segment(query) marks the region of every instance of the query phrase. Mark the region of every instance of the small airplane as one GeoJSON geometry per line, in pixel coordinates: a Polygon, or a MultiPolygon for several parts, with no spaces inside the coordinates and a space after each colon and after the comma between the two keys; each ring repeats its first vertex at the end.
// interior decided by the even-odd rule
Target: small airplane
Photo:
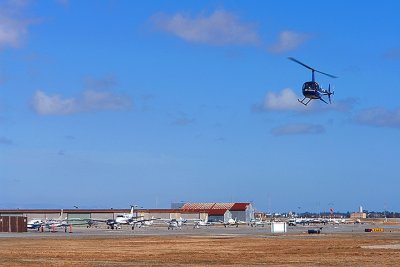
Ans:
{"type": "Polygon", "coordinates": [[[59,217],[59,218],[54,219],[50,219],[46,218],[44,220],[40,219],[31,219],[27,224],[27,228],[30,229],[35,229],[39,230],[45,228],[49,229],[60,228],[64,228],[64,229],[66,233],[68,226],[69,228],[72,224],[74,225],[83,224],[87,224],[87,223],[86,219],[74,218],[66,219],[68,218],[63,218],[63,211],[61,208],[61,213],[59,217]]]}
{"type": "Polygon", "coordinates": [[[194,222],[194,227],[192,227],[198,229],[202,227],[206,227],[215,225],[214,223],[210,222],[209,223],[207,219],[203,220],[198,220],[194,222]]]}
{"type": "Polygon", "coordinates": [[[299,102],[306,106],[310,101],[314,99],[318,99],[328,104],[328,102],[321,97],[327,95],[328,97],[329,103],[331,103],[331,97],[334,93],[330,88],[330,83],[328,89],[329,90],[324,89],[315,81],[315,77],[314,73],[316,72],[327,76],[333,78],[339,78],[335,76],[330,74],[319,71],[307,65],[292,57],[287,58],[311,70],[312,72],[312,81],[305,82],[303,85],[302,90],[304,97],[302,100],[298,99],[299,102]]]}
{"type": "Polygon", "coordinates": [[[168,230],[179,229],[181,230],[182,228],[182,224],[183,226],[186,222],[186,220],[184,220],[181,218],[177,219],[171,219],[167,221],[168,226],[168,230]]]}
{"type": "Polygon", "coordinates": [[[121,225],[130,225],[134,231],[135,227],[139,228],[143,226],[149,226],[153,224],[154,220],[157,220],[161,218],[155,218],[153,217],[149,219],[144,219],[143,217],[145,216],[138,216],[134,214],[135,212],[134,207],[136,206],[131,206],[131,209],[129,213],[126,213],[118,215],[114,218],[110,219],[98,219],[94,218],[86,219],[82,219],[87,222],[86,223],[88,228],[93,227],[91,226],[96,226],[100,223],[104,223],[106,224],[108,229],[112,229],[112,230],[121,228],[121,225]]]}
{"type": "Polygon", "coordinates": [[[261,219],[257,220],[258,219],[254,219],[250,221],[250,226],[252,227],[256,227],[260,226],[263,227],[265,226],[265,222],[261,219]]]}
{"type": "MultiPolygon", "coordinates": [[[[64,228],[64,231],[67,232],[67,228],[71,226],[73,221],[75,225],[75,222],[78,220],[58,219],[50,219],[45,221],[43,226],[49,229],[53,230],[56,228],[64,228]]],[[[84,224],[86,224],[86,222],[81,223],[84,224]]]]}
{"type": "Polygon", "coordinates": [[[38,230],[44,225],[44,221],[41,219],[32,219],[28,221],[27,226],[28,229],[33,229],[38,230]]]}
{"type": "Polygon", "coordinates": [[[175,219],[177,218],[167,219],[157,219],[163,221],[168,225],[168,230],[179,229],[181,230],[183,225],[187,225],[190,222],[196,222],[200,220],[198,219],[184,219],[180,217],[181,218],[175,219]]]}
{"type": "Polygon", "coordinates": [[[238,227],[241,222],[237,220],[237,218],[234,219],[230,218],[229,220],[223,223],[224,225],[224,227],[231,226],[233,226],[238,227]]]}
{"type": "Polygon", "coordinates": [[[291,226],[303,225],[303,226],[307,225],[316,224],[324,224],[324,225],[328,224],[328,219],[320,218],[292,218],[288,220],[288,225],[291,226]]]}
{"type": "Polygon", "coordinates": [[[153,217],[149,219],[135,219],[129,223],[132,227],[132,230],[134,230],[136,226],[136,228],[147,227],[153,225],[153,224],[155,220],[159,220],[161,218],[155,218],[153,217]]]}
{"type": "Polygon", "coordinates": [[[97,219],[93,218],[89,219],[85,219],[87,223],[88,227],[88,228],[98,224],[99,223],[105,223],[109,229],[120,229],[122,224],[123,225],[133,225],[142,221],[147,221],[145,219],[139,220],[144,217],[142,216],[134,216],[134,206],[131,206],[131,208],[130,213],[126,213],[118,215],[114,218],[110,219],[97,219]]]}

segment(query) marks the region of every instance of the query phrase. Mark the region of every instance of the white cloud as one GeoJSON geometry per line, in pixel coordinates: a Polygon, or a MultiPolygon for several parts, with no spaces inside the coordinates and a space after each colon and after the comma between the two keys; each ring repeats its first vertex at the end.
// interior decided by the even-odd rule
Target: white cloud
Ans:
{"type": "Polygon", "coordinates": [[[28,1],[24,0],[15,0],[13,1],[5,1],[0,4],[0,48],[11,47],[15,48],[20,46],[26,37],[28,31],[28,27],[32,22],[24,18],[21,14],[26,6],[28,5],[28,1]]]}
{"type": "Polygon", "coordinates": [[[289,135],[310,134],[321,134],[325,132],[325,128],[321,125],[309,124],[303,123],[305,124],[299,123],[297,124],[289,124],[279,127],[273,129],[272,128],[271,133],[276,136],[289,135]]]}
{"type": "Polygon", "coordinates": [[[304,110],[304,106],[300,104],[297,100],[298,98],[292,89],[288,88],[284,89],[279,93],[269,92],[268,92],[265,98],[264,104],[263,107],[265,110],[276,111],[297,111],[304,110]]]}
{"type": "Polygon", "coordinates": [[[68,114],[78,112],[79,108],[76,99],[71,98],[67,99],[63,99],[63,98],[57,95],[51,96],[46,95],[43,91],[37,91],[33,98],[33,107],[36,113],[41,115],[60,114],[68,114]]]}
{"type": "Polygon", "coordinates": [[[394,109],[392,110],[380,107],[382,108],[372,108],[366,109],[362,111],[355,117],[355,121],[358,123],[372,126],[381,127],[400,128],[400,108],[394,109]]]}
{"type": "Polygon", "coordinates": [[[311,37],[309,34],[290,31],[284,31],[279,34],[279,36],[278,41],[274,44],[269,47],[268,50],[273,53],[281,53],[293,50],[297,48],[311,37]]]}
{"type": "MultiPolygon", "coordinates": [[[[357,99],[353,98],[347,98],[345,99],[341,99],[336,101],[334,100],[333,99],[332,104],[326,105],[321,105],[315,106],[317,105],[312,106],[312,111],[319,112],[325,112],[332,111],[341,112],[343,113],[350,112],[357,103],[357,99]]],[[[319,100],[312,100],[315,101],[321,101],[319,100]]],[[[326,96],[324,100],[327,100],[326,96]]]]}
{"type": "Polygon", "coordinates": [[[209,16],[201,15],[197,17],[192,17],[186,14],[178,13],[173,16],[162,14],[155,15],[151,19],[155,26],[162,31],[172,33],[180,38],[190,42],[216,45],[233,44],[255,44],[259,43],[259,37],[253,24],[246,24],[241,22],[235,14],[222,10],[217,10],[209,16]]]}
{"type": "Polygon", "coordinates": [[[87,90],[79,98],[64,98],[58,95],[54,95],[52,96],[48,95],[42,91],[37,91],[33,97],[33,108],[36,113],[40,115],[63,115],[83,112],[87,112],[107,110],[124,110],[129,108],[132,106],[132,102],[130,98],[125,96],[115,95],[109,92],[89,90],[87,90]]]}
{"type": "MultiPolygon", "coordinates": [[[[323,103],[319,100],[312,100],[306,107],[298,102],[298,99],[302,99],[303,96],[299,97],[291,88],[286,88],[277,93],[273,92],[267,92],[263,105],[259,105],[255,106],[254,111],[287,111],[300,112],[304,114],[308,114],[322,112],[328,112],[332,111],[339,112],[348,112],[352,110],[354,106],[357,102],[357,100],[353,98],[342,99],[337,101],[333,101],[332,104],[328,104],[323,103]]],[[[325,96],[325,100],[328,101],[326,97],[325,96]]]]}

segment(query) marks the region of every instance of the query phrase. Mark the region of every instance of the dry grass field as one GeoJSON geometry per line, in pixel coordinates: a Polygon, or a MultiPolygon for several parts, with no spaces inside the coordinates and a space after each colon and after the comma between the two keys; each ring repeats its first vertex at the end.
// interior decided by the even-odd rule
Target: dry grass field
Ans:
{"type": "Polygon", "coordinates": [[[264,266],[270,265],[279,266],[400,266],[400,233],[372,233],[368,234],[295,235],[281,236],[245,237],[175,236],[104,237],[14,238],[0,238],[0,266],[144,266],[207,266],[211,265],[224,266],[232,265],[241,266],[257,265],[264,266]],[[391,245],[390,249],[384,248],[380,245],[391,245]],[[365,246],[376,246],[367,249],[365,246]]]}

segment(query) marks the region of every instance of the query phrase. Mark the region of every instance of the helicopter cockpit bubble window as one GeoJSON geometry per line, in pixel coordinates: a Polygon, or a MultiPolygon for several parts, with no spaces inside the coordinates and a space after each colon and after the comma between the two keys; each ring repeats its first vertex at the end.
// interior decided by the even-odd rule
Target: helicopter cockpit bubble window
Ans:
{"type": "Polygon", "coordinates": [[[303,90],[312,90],[313,88],[313,83],[311,82],[307,82],[303,84],[303,90]]]}
{"type": "Polygon", "coordinates": [[[319,84],[316,82],[307,82],[303,84],[303,90],[309,91],[310,89],[310,91],[313,90],[311,91],[319,90],[319,84]]]}

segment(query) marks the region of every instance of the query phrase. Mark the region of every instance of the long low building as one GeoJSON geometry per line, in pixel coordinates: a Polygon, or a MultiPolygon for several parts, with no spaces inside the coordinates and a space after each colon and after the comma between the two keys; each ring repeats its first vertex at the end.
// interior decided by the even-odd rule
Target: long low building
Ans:
{"type": "MultiPolygon", "coordinates": [[[[0,210],[0,216],[24,216],[28,218],[28,220],[37,219],[98,219],[100,220],[113,219],[120,215],[128,214],[132,211],[129,209],[11,209],[7,210],[0,210]]],[[[134,216],[140,216],[146,219],[154,218],[169,219],[203,219],[207,218],[207,214],[202,212],[189,211],[185,211],[178,209],[133,209],[134,216]]]]}
{"type": "MultiPolygon", "coordinates": [[[[140,216],[146,219],[156,218],[167,219],[196,219],[214,221],[222,221],[226,222],[231,218],[247,222],[254,219],[254,210],[252,207],[251,203],[181,203],[180,207],[177,207],[169,209],[133,209],[134,216],[140,216]]],[[[127,214],[131,212],[131,209],[8,209],[4,210],[0,210],[0,216],[24,216],[28,218],[28,220],[37,219],[100,219],[98,220],[113,219],[119,215],[127,214]]]]}

